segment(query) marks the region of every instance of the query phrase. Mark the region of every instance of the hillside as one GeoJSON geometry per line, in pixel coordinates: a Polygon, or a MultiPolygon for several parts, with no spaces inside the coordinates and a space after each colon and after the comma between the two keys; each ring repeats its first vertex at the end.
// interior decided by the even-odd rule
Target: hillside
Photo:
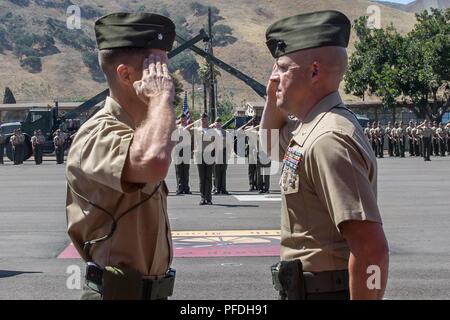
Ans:
{"type": "MultiPolygon", "coordinates": [[[[18,102],[33,101],[47,102],[56,99],[63,101],[78,100],[89,97],[104,89],[105,84],[92,66],[95,62],[93,23],[97,16],[114,11],[156,11],[168,14],[194,36],[207,21],[206,15],[192,9],[192,1],[171,1],[167,0],[153,1],[133,0],[129,1],[109,0],[2,0],[0,4],[0,27],[0,40],[11,38],[11,22],[16,29],[14,34],[26,33],[27,37],[15,36],[7,41],[0,42],[6,45],[0,46],[0,92],[6,86],[10,87],[14,93],[18,102]],[[81,7],[82,15],[81,31],[65,29],[66,9],[69,4],[76,4],[81,7]],[[32,53],[27,50],[26,43],[31,43],[32,53]],[[38,59],[27,59],[28,55],[34,55],[38,59]],[[23,29],[16,26],[21,21],[23,29]],[[4,17],[9,11],[10,17],[4,17]],[[21,46],[17,44],[19,37],[21,46]]],[[[341,10],[353,20],[366,13],[367,7],[373,3],[365,0],[212,0],[204,1],[198,0],[201,4],[214,6],[218,9],[217,24],[222,26],[224,43],[220,43],[214,50],[216,56],[264,84],[271,70],[272,59],[265,46],[264,37],[266,27],[279,18],[303,12],[330,9],[341,10]]],[[[244,84],[222,71],[222,75],[219,79],[219,100],[224,96],[223,91],[232,92],[227,96],[239,105],[243,99],[252,100],[261,99],[244,84]]],[[[386,6],[380,5],[383,26],[393,23],[401,33],[406,33],[411,29],[415,21],[414,15],[386,6]]],[[[356,36],[352,34],[350,53],[356,36]]],[[[185,83],[185,88],[190,91],[191,86],[185,83]]],[[[200,94],[195,100],[200,103],[200,94]]]]}
{"type": "Polygon", "coordinates": [[[450,0],[417,0],[407,5],[406,6],[406,10],[410,12],[419,12],[424,10],[428,10],[431,8],[443,9],[450,8],[450,0]]]}
{"type": "Polygon", "coordinates": [[[414,13],[423,11],[432,8],[443,9],[450,8],[450,0],[417,0],[405,5],[393,2],[385,1],[372,1],[374,2],[378,2],[387,6],[404,11],[410,12],[414,12],[414,13]]]}

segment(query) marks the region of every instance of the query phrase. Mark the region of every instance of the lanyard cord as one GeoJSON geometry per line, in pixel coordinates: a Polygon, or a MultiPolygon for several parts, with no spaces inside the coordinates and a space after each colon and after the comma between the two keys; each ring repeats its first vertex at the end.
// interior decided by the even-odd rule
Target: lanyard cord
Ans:
{"type": "Polygon", "coordinates": [[[78,197],[106,214],[112,220],[111,229],[109,233],[102,237],[84,242],[83,251],[88,260],[92,260],[89,251],[92,245],[110,239],[114,233],[117,227],[119,220],[127,214],[135,209],[150,199],[159,189],[161,185],[160,181],[152,193],[147,197],[141,201],[132,206],[119,215],[119,219],[115,219],[113,215],[105,209],[86,198],[74,190],[74,189],[68,181],[67,176],[66,178],[67,184],[70,190],[78,197]]]}

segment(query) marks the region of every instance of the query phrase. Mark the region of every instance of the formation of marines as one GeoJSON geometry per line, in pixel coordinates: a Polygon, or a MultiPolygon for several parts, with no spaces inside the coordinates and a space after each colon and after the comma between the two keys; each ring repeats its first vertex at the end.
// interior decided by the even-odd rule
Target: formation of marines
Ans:
{"type": "MultiPolygon", "coordinates": [[[[13,135],[9,138],[9,143],[11,147],[14,165],[18,165],[23,164],[26,156],[25,151],[27,147],[26,144],[26,137],[20,128],[14,130],[13,135]]],[[[35,163],[37,166],[43,163],[43,155],[46,138],[40,129],[33,131],[33,135],[30,140],[35,163]]],[[[67,138],[65,133],[58,129],[55,133],[52,140],[55,151],[56,159],[57,164],[64,164],[64,155],[67,142],[67,138]]],[[[0,164],[4,164],[4,152],[7,142],[6,135],[3,134],[0,128],[0,164]]]]}
{"type": "Polygon", "coordinates": [[[450,121],[446,125],[442,122],[438,124],[435,120],[432,125],[428,119],[419,124],[415,121],[410,121],[407,127],[402,121],[393,123],[389,121],[385,128],[378,122],[368,123],[364,131],[365,135],[369,141],[376,156],[383,159],[385,144],[387,140],[387,152],[390,157],[400,157],[404,158],[407,150],[410,157],[423,157],[425,161],[431,161],[430,156],[443,157],[450,154],[450,121]]]}
{"type": "MultiPolygon", "coordinates": [[[[174,150],[173,158],[175,165],[175,170],[177,186],[176,194],[191,194],[189,183],[189,176],[191,156],[196,164],[198,171],[201,198],[200,205],[212,205],[212,195],[228,195],[226,180],[228,162],[234,150],[234,137],[228,132],[222,128],[222,121],[219,117],[209,126],[206,112],[198,120],[188,124],[185,114],[181,114],[176,121],[177,129],[174,139],[178,142],[174,150]],[[210,150],[211,159],[207,159],[207,155],[210,150]]],[[[270,160],[259,147],[259,126],[257,117],[253,117],[251,120],[236,130],[236,134],[244,134],[246,138],[245,149],[245,156],[248,160],[249,191],[257,191],[261,194],[269,193],[270,183],[270,160]]]]}

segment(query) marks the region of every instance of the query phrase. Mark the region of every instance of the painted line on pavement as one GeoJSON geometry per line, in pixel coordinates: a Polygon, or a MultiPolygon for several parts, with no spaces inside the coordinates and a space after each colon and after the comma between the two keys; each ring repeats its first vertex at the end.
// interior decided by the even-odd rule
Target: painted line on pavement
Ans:
{"type": "MultiPolygon", "coordinates": [[[[237,257],[250,256],[279,256],[280,230],[221,230],[213,231],[209,230],[207,231],[172,231],[174,257],[180,258],[207,257],[228,257],[233,256],[237,257]]],[[[58,259],[79,259],[80,257],[72,243],[58,256],[58,259]]]]}

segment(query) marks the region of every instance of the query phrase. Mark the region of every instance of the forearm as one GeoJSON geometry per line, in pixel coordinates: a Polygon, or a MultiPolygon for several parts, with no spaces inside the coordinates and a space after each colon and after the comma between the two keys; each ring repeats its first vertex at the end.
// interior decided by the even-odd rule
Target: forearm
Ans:
{"type": "MultiPolygon", "coordinates": [[[[260,129],[259,133],[262,145],[264,150],[267,154],[271,154],[272,146],[278,141],[272,141],[271,137],[272,137],[274,133],[271,132],[274,130],[278,130],[278,134],[280,129],[285,125],[288,119],[288,115],[276,107],[276,99],[267,98],[262,117],[260,125],[260,129]]],[[[276,133],[275,137],[279,136],[276,133]]]]}
{"type": "Polygon", "coordinates": [[[350,296],[352,300],[379,300],[383,298],[387,282],[389,258],[388,253],[380,255],[370,255],[370,252],[366,254],[359,254],[355,255],[351,252],[349,262],[349,278],[350,296]]]}
{"type": "Polygon", "coordinates": [[[171,152],[174,144],[171,140],[172,133],[175,129],[175,116],[173,108],[169,99],[163,99],[158,104],[150,106],[146,117],[136,129],[130,149],[130,158],[145,162],[154,159],[159,159],[161,160],[170,159],[171,152]]]}
{"type": "Polygon", "coordinates": [[[261,123],[260,122],[261,129],[281,129],[288,120],[288,115],[276,107],[276,99],[267,98],[266,102],[262,116],[261,123]]]}

